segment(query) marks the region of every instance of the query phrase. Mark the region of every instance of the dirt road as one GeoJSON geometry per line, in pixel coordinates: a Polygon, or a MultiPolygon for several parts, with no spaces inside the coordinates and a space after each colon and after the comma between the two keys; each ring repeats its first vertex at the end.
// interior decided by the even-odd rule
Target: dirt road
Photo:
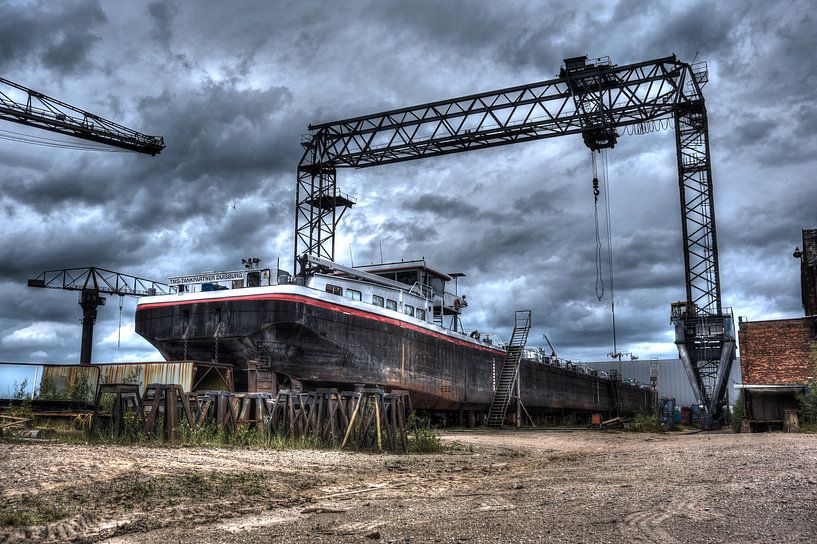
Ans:
{"type": "Polygon", "coordinates": [[[658,542],[813,542],[817,535],[817,435],[699,433],[694,435],[536,431],[445,433],[444,440],[455,447],[446,454],[404,456],[296,450],[112,447],[56,444],[0,444],[0,542],[96,542],[123,543],[170,542],[658,542]]]}

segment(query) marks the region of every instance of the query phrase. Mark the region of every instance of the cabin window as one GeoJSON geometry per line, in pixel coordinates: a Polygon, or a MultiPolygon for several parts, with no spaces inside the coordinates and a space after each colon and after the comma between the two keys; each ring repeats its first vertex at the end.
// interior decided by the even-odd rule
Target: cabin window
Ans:
{"type": "Polygon", "coordinates": [[[338,286],[329,284],[327,284],[326,287],[326,291],[329,293],[340,296],[342,295],[342,288],[338,286]]]}
{"type": "Polygon", "coordinates": [[[393,300],[389,299],[386,299],[385,306],[388,309],[396,311],[397,309],[397,302],[393,300]]]}
{"type": "Polygon", "coordinates": [[[372,295],[372,304],[380,307],[384,307],[384,298],[380,296],[376,295],[372,295]]]}
{"type": "Polygon", "coordinates": [[[406,304],[404,306],[404,312],[405,314],[410,316],[414,316],[414,310],[415,310],[413,306],[406,304]]]}
{"type": "Polygon", "coordinates": [[[350,289],[346,289],[346,297],[352,300],[358,301],[362,301],[362,296],[361,292],[356,290],[350,289]]]}
{"type": "Polygon", "coordinates": [[[416,310],[416,317],[421,320],[425,321],[426,319],[426,314],[425,310],[418,308],[416,310]]]}

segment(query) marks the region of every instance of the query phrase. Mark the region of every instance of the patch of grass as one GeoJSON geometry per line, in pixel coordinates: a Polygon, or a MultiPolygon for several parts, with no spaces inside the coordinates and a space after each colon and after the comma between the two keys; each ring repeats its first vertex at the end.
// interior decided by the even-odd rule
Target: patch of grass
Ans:
{"type": "Polygon", "coordinates": [[[448,450],[452,453],[459,453],[474,454],[474,448],[472,444],[464,444],[455,441],[450,443],[448,450]]]}
{"type": "Polygon", "coordinates": [[[413,430],[409,435],[409,451],[413,453],[440,453],[446,450],[439,437],[435,431],[418,425],[413,430]]]}
{"type": "Polygon", "coordinates": [[[659,415],[655,414],[650,415],[646,414],[636,414],[629,425],[629,430],[635,432],[657,432],[661,430],[659,415]]]}
{"type": "Polygon", "coordinates": [[[0,526],[32,526],[43,525],[63,519],[69,515],[66,512],[60,509],[47,505],[37,497],[26,495],[17,497],[4,499],[0,502],[0,526]]]}
{"type": "Polygon", "coordinates": [[[131,476],[118,478],[110,485],[110,493],[101,492],[94,497],[95,501],[120,504],[126,508],[132,508],[138,504],[159,501],[175,505],[179,499],[230,495],[236,497],[242,496],[251,497],[262,496],[268,487],[267,482],[269,477],[265,473],[251,472],[225,473],[212,471],[210,472],[188,472],[177,475],[131,476]]]}
{"type": "Polygon", "coordinates": [[[801,432],[810,433],[817,433],[817,423],[801,423],[800,428],[801,432]]]}
{"type": "Polygon", "coordinates": [[[272,435],[249,426],[241,426],[235,433],[226,433],[222,427],[211,424],[193,430],[184,419],[179,424],[176,442],[163,442],[162,421],[157,422],[157,430],[149,435],[142,432],[140,423],[133,415],[128,413],[125,418],[125,430],[121,435],[115,436],[108,430],[100,430],[84,438],[89,443],[108,445],[133,445],[175,447],[204,447],[271,448],[280,450],[287,449],[315,449],[329,446],[315,437],[302,437],[294,438],[277,435],[272,435]]]}

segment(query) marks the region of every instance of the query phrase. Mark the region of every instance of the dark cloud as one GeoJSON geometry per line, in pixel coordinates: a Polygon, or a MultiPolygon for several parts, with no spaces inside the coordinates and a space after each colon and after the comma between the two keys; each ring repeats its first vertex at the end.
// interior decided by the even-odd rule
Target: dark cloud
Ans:
{"type": "Polygon", "coordinates": [[[147,12],[153,21],[154,25],[149,36],[154,39],[166,49],[169,49],[173,31],[172,27],[174,18],[178,13],[178,5],[174,2],[165,1],[150,3],[147,8],[147,12]]]}
{"type": "Polygon", "coordinates": [[[27,5],[17,5],[6,3],[0,6],[0,71],[19,73],[30,69],[30,62],[39,63],[50,72],[60,75],[70,75],[87,69],[91,64],[89,57],[92,49],[100,40],[96,32],[98,27],[108,19],[97,1],[74,2],[68,3],[40,1],[27,5]]]}

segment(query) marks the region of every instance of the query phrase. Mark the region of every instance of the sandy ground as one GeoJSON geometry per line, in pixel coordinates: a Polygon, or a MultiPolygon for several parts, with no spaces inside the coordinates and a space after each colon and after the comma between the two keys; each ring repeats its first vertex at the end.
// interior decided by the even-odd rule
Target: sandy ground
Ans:
{"type": "Polygon", "coordinates": [[[0,527],[0,542],[206,543],[213,542],[813,542],[817,535],[817,435],[702,433],[690,435],[536,431],[454,432],[444,434],[445,442],[457,444],[446,454],[404,456],[296,450],[112,447],[57,444],[0,444],[0,514],[15,510],[30,515],[62,516],[61,520],[37,526],[0,527]]]}

